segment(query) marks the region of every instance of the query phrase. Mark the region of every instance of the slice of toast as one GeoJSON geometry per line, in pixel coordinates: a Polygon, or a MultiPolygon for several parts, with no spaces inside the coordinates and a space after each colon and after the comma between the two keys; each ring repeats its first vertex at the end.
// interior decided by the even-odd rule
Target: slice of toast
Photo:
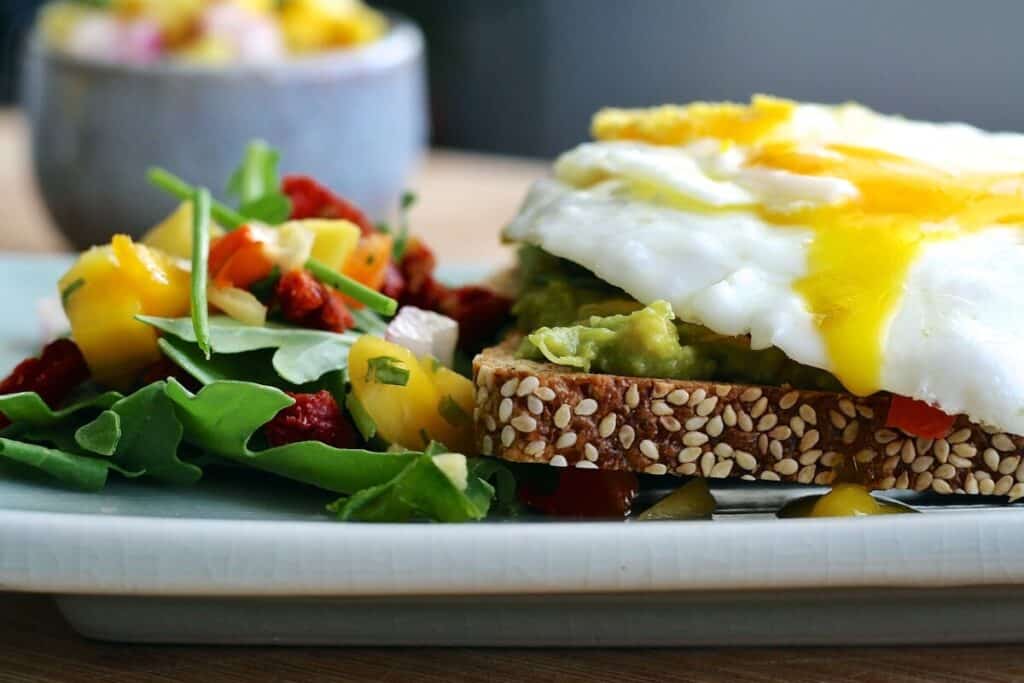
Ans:
{"type": "Polygon", "coordinates": [[[966,416],[958,416],[945,439],[916,438],[885,425],[891,397],[883,393],[862,397],[840,393],[798,390],[787,387],[740,385],[717,382],[669,380],[586,373],[560,366],[515,358],[513,342],[485,350],[474,359],[476,443],[482,453],[517,462],[546,463],[555,466],[725,478],[830,484],[840,477],[876,489],[909,489],[933,492],[1008,495],[1012,500],[1024,496],[1024,438],[972,423],[966,416]]]}

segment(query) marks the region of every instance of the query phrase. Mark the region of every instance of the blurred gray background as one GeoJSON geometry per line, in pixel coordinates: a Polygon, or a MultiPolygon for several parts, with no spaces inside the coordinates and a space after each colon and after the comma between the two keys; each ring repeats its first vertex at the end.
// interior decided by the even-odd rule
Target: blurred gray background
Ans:
{"type": "MultiPolygon", "coordinates": [[[[1017,0],[416,0],[370,1],[373,5],[410,14],[424,26],[430,45],[432,105],[435,141],[442,145],[534,156],[549,156],[586,137],[590,115],[603,104],[632,106],[703,99],[746,99],[754,92],[765,92],[793,98],[826,101],[857,100],[880,110],[931,119],[956,119],[995,129],[1024,130],[1024,93],[1021,72],[1024,61],[1024,2],[1017,0]]],[[[0,36],[4,36],[6,65],[0,67],[12,91],[18,39],[39,0],[0,0],[0,36]]]]}

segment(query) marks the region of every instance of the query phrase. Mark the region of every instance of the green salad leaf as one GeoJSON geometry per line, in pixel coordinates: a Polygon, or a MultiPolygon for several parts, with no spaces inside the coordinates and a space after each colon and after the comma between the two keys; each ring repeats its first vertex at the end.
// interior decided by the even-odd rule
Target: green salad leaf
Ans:
{"type": "Polygon", "coordinates": [[[37,469],[55,478],[67,486],[85,491],[99,491],[105,486],[109,469],[113,468],[112,463],[106,460],[79,455],[62,450],[0,437],[0,457],[37,469]]]}
{"type": "Polygon", "coordinates": [[[101,455],[110,456],[114,454],[122,435],[120,416],[116,411],[108,410],[102,413],[93,421],[84,425],[76,430],[74,437],[76,445],[87,451],[101,455]]]}
{"type": "Polygon", "coordinates": [[[0,413],[17,426],[27,426],[36,427],[53,425],[83,411],[91,410],[105,410],[121,399],[122,395],[116,392],[107,392],[86,397],[58,410],[53,410],[35,392],[21,392],[12,394],[0,395],[0,413]]]}
{"type": "MultiPolygon", "coordinates": [[[[350,348],[359,335],[349,332],[340,334],[331,332],[274,325],[259,327],[246,325],[225,316],[216,316],[209,319],[211,349],[217,354],[231,354],[264,349],[276,349],[271,361],[274,369],[281,378],[293,384],[303,384],[317,380],[327,373],[345,366],[350,348]]],[[[196,339],[190,318],[161,318],[137,315],[138,319],[182,340],[195,343],[196,339]]]]}
{"type": "Polygon", "coordinates": [[[292,207],[290,199],[280,191],[280,183],[278,171],[280,153],[262,140],[253,140],[248,144],[243,161],[231,176],[227,188],[227,193],[238,199],[240,213],[251,219],[274,225],[284,222],[291,215],[292,207]]]}

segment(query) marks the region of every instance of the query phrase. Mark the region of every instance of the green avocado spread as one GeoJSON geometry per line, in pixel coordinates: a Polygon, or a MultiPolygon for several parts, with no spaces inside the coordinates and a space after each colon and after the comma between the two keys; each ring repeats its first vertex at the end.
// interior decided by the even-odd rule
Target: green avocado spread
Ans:
{"type": "Polygon", "coordinates": [[[582,268],[533,247],[520,249],[521,292],[513,309],[519,328],[526,334],[518,351],[519,357],[550,362],[591,372],[672,379],[704,380],[769,385],[787,384],[806,389],[840,390],[841,386],[829,373],[793,362],[776,348],[752,350],[745,339],[718,335],[703,327],[677,320],[670,305],[664,301],[655,301],[646,307],[582,268]]]}

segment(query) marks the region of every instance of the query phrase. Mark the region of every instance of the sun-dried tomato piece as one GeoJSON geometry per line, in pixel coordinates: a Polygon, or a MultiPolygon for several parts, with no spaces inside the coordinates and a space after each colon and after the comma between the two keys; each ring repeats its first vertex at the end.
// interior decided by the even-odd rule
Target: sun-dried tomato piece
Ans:
{"type": "MultiPolygon", "coordinates": [[[[50,408],[55,408],[79,385],[88,379],[90,374],[83,355],[75,343],[68,339],[59,339],[45,346],[39,358],[29,358],[18,364],[7,378],[0,382],[0,395],[24,392],[36,392],[50,408]]],[[[6,426],[7,420],[0,414],[0,426],[6,426]]]]}
{"type": "Polygon", "coordinates": [[[522,480],[517,494],[522,503],[542,513],[560,517],[621,518],[627,516],[638,491],[638,479],[632,472],[570,469],[556,470],[546,469],[532,473],[522,480]]]}
{"type": "Polygon", "coordinates": [[[292,202],[291,219],[319,218],[348,220],[357,225],[365,235],[375,232],[375,227],[363,211],[354,204],[336,194],[309,176],[299,175],[284,176],[282,190],[292,202]]]}
{"type": "Polygon", "coordinates": [[[142,385],[148,385],[154,382],[174,378],[185,387],[191,391],[196,391],[202,386],[198,381],[184,370],[169,359],[165,357],[161,357],[161,359],[148,367],[144,372],[140,380],[142,385]]]}
{"type": "Polygon", "coordinates": [[[380,291],[383,294],[397,300],[401,297],[406,287],[406,283],[402,274],[397,265],[393,263],[389,263],[385,273],[384,281],[380,291]]]}
{"type": "Polygon", "coordinates": [[[357,433],[351,423],[342,413],[334,397],[326,389],[315,393],[288,393],[296,402],[279,412],[263,429],[270,445],[276,446],[303,441],[319,441],[340,448],[350,448],[358,445],[357,433]]]}
{"type": "Polygon", "coordinates": [[[451,290],[436,309],[454,320],[459,324],[459,347],[464,350],[473,350],[493,339],[501,328],[507,321],[512,303],[511,299],[498,294],[488,287],[470,285],[451,290]]]}
{"type": "Polygon", "coordinates": [[[337,332],[342,332],[354,326],[354,319],[340,294],[328,286],[318,281],[308,271],[297,269],[287,273],[280,278],[275,289],[275,298],[285,319],[300,326],[337,332]]]}

